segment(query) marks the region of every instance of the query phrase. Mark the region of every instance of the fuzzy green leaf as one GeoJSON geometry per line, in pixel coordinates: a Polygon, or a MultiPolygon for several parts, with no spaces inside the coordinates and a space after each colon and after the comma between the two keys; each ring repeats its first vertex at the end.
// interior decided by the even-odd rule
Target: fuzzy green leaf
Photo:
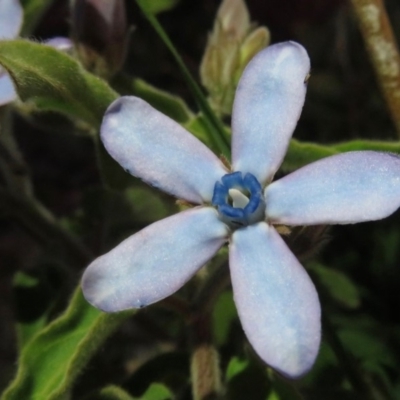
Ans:
{"type": "Polygon", "coordinates": [[[105,314],[89,305],[83,297],[80,287],[78,287],[65,313],[55,320],[32,339],[22,351],[19,362],[17,376],[3,395],[2,400],[19,400],[23,399],[38,400],[59,400],[67,396],[75,380],[97,349],[112,332],[126,319],[133,314],[133,310],[116,314],[105,314]]]}
{"type": "Polygon", "coordinates": [[[39,109],[43,110],[60,112],[74,118],[78,118],[86,122],[96,129],[100,124],[104,113],[109,104],[119,96],[112,90],[106,82],[84,70],[73,58],[49,46],[24,40],[16,40],[14,41],[0,41],[0,63],[10,74],[15,84],[18,94],[23,101],[31,101],[39,109]]]}

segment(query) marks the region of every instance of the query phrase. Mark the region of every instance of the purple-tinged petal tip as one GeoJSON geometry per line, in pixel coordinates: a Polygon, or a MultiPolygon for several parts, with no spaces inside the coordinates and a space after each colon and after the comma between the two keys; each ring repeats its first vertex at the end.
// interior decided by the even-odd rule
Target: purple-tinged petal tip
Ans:
{"type": "Polygon", "coordinates": [[[61,51],[63,51],[67,53],[72,51],[73,47],[73,43],[69,38],[65,37],[54,37],[44,41],[44,45],[45,44],[61,51]]]}

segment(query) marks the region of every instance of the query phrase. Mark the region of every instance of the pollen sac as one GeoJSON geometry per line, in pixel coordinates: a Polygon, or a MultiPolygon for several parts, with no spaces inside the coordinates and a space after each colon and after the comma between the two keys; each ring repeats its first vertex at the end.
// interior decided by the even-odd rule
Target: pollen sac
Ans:
{"type": "Polygon", "coordinates": [[[265,201],[263,195],[262,188],[259,182],[252,174],[248,173],[243,177],[242,172],[233,172],[222,177],[221,182],[216,182],[212,200],[212,204],[217,207],[219,214],[221,220],[233,229],[235,229],[255,223],[263,220],[265,216],[265,201]]]}

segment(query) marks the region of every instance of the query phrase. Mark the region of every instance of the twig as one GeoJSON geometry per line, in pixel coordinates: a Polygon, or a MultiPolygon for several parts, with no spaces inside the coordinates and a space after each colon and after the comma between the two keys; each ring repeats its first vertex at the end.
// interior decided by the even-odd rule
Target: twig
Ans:
{"type": "Polygon", "coordinates": [[[400,57],[398,48],[389,19],[382,0],[351,0],[355,12],[359,21],[360,27],[382,91],[385,98],[399,137],[400,137],[400,57]]]}

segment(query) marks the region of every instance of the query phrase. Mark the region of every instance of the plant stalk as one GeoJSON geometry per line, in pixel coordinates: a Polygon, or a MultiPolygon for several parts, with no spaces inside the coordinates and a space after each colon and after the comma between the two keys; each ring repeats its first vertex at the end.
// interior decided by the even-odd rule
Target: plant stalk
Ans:
{"type": "Polygon", "coordinates": [[[400,137],[400,55],[391,24],[384,5],[383,0],[351,0],[351,2],[359,22],[360,28],[380,86],[399,137],[400,137]]]}

